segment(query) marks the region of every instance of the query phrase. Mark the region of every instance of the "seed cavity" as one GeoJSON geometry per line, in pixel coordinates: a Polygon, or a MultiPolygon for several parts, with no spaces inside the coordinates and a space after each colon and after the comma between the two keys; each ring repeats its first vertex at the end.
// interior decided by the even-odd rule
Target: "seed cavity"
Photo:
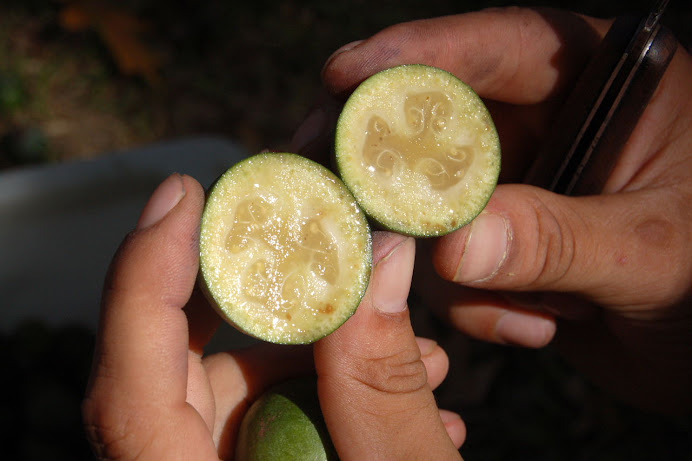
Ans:
{"type": "Polygon", "coordinates": [[[455,115],[452,104],[444,93],[435,91],[425,92],[408,94],[404,102],[404,109],[406,129],[404,133],[395,133],[386,120],[375,114],[368,120],[366,136],[362,153],[364,164],[367,169],[390,179],[398,179],[406,169],[416,172],[426,177],[432,189],[444,190],[456,185],[465,177],[474,157],[474,148],[470,145],[459,145],[449,140],[446,131],[455,115]]]}
{"type": "Polygon", "coordinates": [[[226,249],[234,254],[239,253],[248,247],[249,244],[258,242],[262,237],[264,227],[269,217],[273,211],[273,206],[261,197],[256,197],[242,201],[237,207],[233,226],[226,239],[226,249]]]}
{"type": "MultiPolygon", "coordinates": [[[[247,300],[274,311],[281,317],[289,321],[295,317],[297,310],[308,307],[315,293],[337,283],[339,275],[339,256],[335,237],[326,230],[324,213],[311,213],[309,217],[301,217],[301,213],[296,213],[292,216],[279,217],[269,202],[261,197],[257,196],[242,201],[237,207],[231,230],[226,239],[226,248],[233,256],[248,250],[259,256],[247,267],[243,277],[244,294],[247,300]]],[[[327,209],[326,203],[316,201],[310,205],[310,209],[327,209]]]]}

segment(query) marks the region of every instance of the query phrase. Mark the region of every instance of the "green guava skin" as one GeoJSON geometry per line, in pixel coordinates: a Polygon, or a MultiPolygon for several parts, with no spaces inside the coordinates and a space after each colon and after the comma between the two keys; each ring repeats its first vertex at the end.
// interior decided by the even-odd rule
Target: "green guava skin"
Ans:
{"type": "Polygon", "coordinates": [[[315,378],[303,378],[288,381],[271,388],[252,404],[241,423],[236,446],[235,459],[239,461],[336,461],[338,457],[331,441],[320,409],[315,378]]]}

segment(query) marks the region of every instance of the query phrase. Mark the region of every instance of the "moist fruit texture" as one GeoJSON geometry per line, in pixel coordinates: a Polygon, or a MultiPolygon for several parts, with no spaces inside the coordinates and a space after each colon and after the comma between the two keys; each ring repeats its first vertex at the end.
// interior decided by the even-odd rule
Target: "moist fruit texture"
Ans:
{"type": "Polygon", "coordinates": [[[236,445],[235,459],[246,461],[301,461],[305,460],[318,461],[332,461],[338,458],[329,436],[319,405],[315,378],[288,381],[269,390],[253,403],[246,414],[241,424],[236,445]]]}
{"type": "Polygon", "coordinates": [[[379,72],[362,83],[348,99],[338,121],[335,140],[335,157],[340,176],[369,217],[387,229],[414,236],[425,237],[444,235],[468,223],[483,210],[496,186],[500,168],[500,142],[492,119],[481,99],[470,87],[448,72],[426,65],[403,65],[379,72]]]}
{"type": "Polygon", "coordinates": [[[247,334],[266,341],[285,344],[309,344],[334,331],[354,313],[367,287],[371,268],[372,255],[370,230],[365,216],[348,190],[332,172],[311,160],[290,153],[268,153],[253,156],[235,165],[219,178],[209,191],[202,219],[200,241],[200,277],[202,286],[211,302],[228,322],[247,334]]]}

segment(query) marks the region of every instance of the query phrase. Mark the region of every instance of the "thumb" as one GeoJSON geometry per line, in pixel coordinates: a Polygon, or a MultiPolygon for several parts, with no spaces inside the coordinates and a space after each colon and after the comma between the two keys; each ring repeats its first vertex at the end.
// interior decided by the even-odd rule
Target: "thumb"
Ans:
{"type": "Polygon", "coordinates": [[[476,288],[499,290],[556,292],[576,294],[593,303],[609,308],[648,309],[663,299],[679,297],[682,288],[678,282],[684,277],[671,277],[669,272],[686,267],[683,259],[687,256],[680,252],[686,237],[675,229],[685,228],[678,222],[684,214],[680,199],[664,189],[632,191],[618,194],[578,197],[567,197],[527,185],[503,185],[498,187],[484,212],[470,225],[440,239],[434,251],[433,258],[437,272],[445,279],[476,288]]]}
{"type": "MultiPolygon", "coordinates": [[[[411,326],[406,301],[410,287],[415,251],[414,239],[380,231],[374,235],[374,270],[367,293],[354,316],[339,329],[316,344],[314,350],[321,406],[333,441],[342,460],[383,459],[461,459],[458,450],[448,434],[449,422],[443,422],[427,378],[425,366],[411,326]]],[[[462,421],[457,420],[456,430],[449,431],[455,437],[464,430],[462,421]]]]}
{"type": "Polygon", "coordinates": [[[142,213],[135,230],[128,235],[115,256],[105,285],[92,371],[82,408],[87,435],[99,459],[189,459],[216,458],[216,449],[211,441],[208,425],[213,418],[214,409],[209,399],[200,396],[209,395],[208,384],[197,378],[200,374],[193,371],[189,348],[188,318],[183,310],[193,290],[198,266],[198,228],[204,200],[204,190],[192,177],[173,174],[156,189],[142,213]]]}

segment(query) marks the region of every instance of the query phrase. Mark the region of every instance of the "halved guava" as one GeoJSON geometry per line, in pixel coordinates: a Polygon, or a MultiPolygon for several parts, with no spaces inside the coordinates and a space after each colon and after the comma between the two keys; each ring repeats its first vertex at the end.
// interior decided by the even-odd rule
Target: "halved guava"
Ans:
{"type": "Polygon", "coordinates": [[[267,153],[256,155],[237,163],[219,178],[209,191],[202,218],[200,241],[200,279],[210,301],[228,322],[249,335],[270,342],[285,344],[305,344],[314,342],[335,330],[354,313],[368,285],[372,259],[371,236],[367,219],[346,187],[331,171],[306,158],[291,153],[267,153]]]}
{"type": "Polygon", "coordinates": [[[268,390],[253,403],[242,420],[236,444],[235,459],[246,461],[300,461],[304,460],[325,461],[336,461],[338,457],[332,443],[320,409],[315,378],[302,378],[284,382],[268,390]]]}
{"type": "Polygon", "coordinates": [[[367,215],[386,229],[413,236],[426,237],[444,235],[468,223],[483,210],[496,186],[500,169],[501,152],[499,138],[491,116],[479,96],[466,84],[450,73],[434,67],[416,64],[395,67],[377,73],[360,84],[348,99],[338,119],[335,140],[335,158],[339,174],[367,215]]]}

